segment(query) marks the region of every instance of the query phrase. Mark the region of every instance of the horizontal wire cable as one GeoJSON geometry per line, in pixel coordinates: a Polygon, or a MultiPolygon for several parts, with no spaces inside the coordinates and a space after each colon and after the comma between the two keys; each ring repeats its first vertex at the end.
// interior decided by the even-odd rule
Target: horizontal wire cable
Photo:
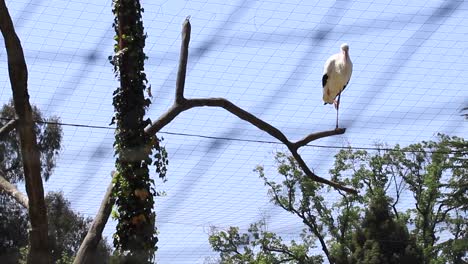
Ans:
{"type": "MultiPolygon", "coordinates": [[[[271,144],[284,145],[282,142],[265,140],[258,140],[248,139],[232,138],[224,137],[210,136],[198,134],[194,134],[174,132],[165,131],[161,131],[157,133],[172,135],[209,139],[224,140],[228,141],[247,142],[256,143],[271,144]]],[[[392,148],[368,147],[336,146],[329,145],[311,144],[309,143],[304,146],[331,149],[342,149],[365,150],[393,151],[396,149],[392,148]]],[[[44,124],[55,124],[63,126],[76,127],[98,129],[102,129],[115,130],[115,127],[102,126],[92,125],[88,125],[73,123],[69,123],[46,121],[36,120],[33,122],[44,124]]],[[[411,153],[424,152],[434,154],[432,153],[437,153],[440,151],[431,151],[403,150],[399,149],[399,151],[406,153],[411,153]]],[[[463,154],[468,154],[468,152],[462,150],[458,151],[454,150],[455,151],[444,152],[442,153],[463,154]]],[[[14,119],[0,117],[0,120],[10,121],[14,119]]]]}

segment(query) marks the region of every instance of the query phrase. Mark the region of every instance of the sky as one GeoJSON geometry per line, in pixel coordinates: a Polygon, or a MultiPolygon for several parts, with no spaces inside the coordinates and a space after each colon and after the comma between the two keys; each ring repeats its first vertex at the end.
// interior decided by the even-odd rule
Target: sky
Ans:
{"type": "MultiPolygon", "coordinates": [[[[468,126],[459,112],[468,105],[468,2],[461,0],[393,0],[333,1],[305,0],[271,1],[237,0],[173,1],[142,0],[144,25],[148,36],[145,49],[148,58],[145,67],[154,98],[147,116],[154,120],[171,106],[174,99],[182,23],[189,15],[192,27],[185,92],[186,97],[224,97],[283,131],[290,140],[297,140],[310,133],[334,128],[336,112],[331,105],[323,106],[321,80],[324,63],[329,56],[338,52],[341,43],[348,42],[354,67],[352,78],[341,98],[340,127],[348,128],[345,134],[318,140],[300,151],[308,165],[319,175],[326,178],[339,147],[371,147],[378,143],[406,145],[420,141],[434,139],[437,133],[461,136],[467,136],[468,126]]],[[[75,210],[86,216],[94,217],[109,181],[115,160],[112,147],[114,131],[109,124],[113,114],[112,93],[118,85],[107,57],[113,53],[113,18],[110,0],[11,0],[7,2],[28,63],[30,101],[39,107],[46,116],[59,116],[64,124],[63,146],[54,173],[45,185],[46,191],[62,191],[75,210]]],[[[258,165],[264,165],[268,177],[275,180],[274,152],[287,150],[277,140],[222,109],[196,108],[182,113],[159,133],[169,153],[167,183],[157,182],[157,188],[168,195],[156,199],[157,222],[159,233],[157,263],[203,263],[206,257],[215,256],[208,243],[210,227],[224,228],[237,225],[244,230],[251,223],[266,218],[271,231],[280,233],[285,238],[296,237],[302,227],[300,222],[272,205],[262,181],[253,170],[258,165]]],[[[0,105],[8,102],[11,97],[3,40],[0,46],[0,105]]],[[[104,232],[110,243],[116,222],[111,221],[104,232]]]]}

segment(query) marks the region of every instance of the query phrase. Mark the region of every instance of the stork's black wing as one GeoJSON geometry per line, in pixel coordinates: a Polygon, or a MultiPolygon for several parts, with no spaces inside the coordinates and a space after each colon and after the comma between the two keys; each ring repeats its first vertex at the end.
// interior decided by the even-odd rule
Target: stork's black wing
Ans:
{"type": "Polygon", "coordinates": [[[328,79],[328,75],[326,74],[324,74],[322,78],[322,85],[324,88],[326,84],[328,79]]]}
{"type": "Polygon", "coordinates": [[[349,83],[349,80],[344,86],[341,92],[343,92],[349,83]]]}

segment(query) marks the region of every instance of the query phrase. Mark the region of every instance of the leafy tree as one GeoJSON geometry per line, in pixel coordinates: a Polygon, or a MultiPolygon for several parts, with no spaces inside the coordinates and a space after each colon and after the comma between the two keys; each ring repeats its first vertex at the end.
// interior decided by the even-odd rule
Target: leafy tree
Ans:
{"type": "MultiPolygon", "coordinates": [[[[53,259],[57,260],[67,258],[71,259],[76,254],[82,241],[86,235],[92,220],[91,218],[86,218],[74,212],[71,208],[70,202],[64,198],[62,193],[51,192],[46,196],[47,210],[49,221],[49,242],[51,246],[53,259]]],[[[95,263],[107,263],[110,253],[110,249],[105,240],[101,240],[98,246],[94,259],[95,263]]]]}
{"type": "Polygon", "coordinates": [[[417,245],[423,249],[423,263],[459,263],[468,259],[466,254],[468,247],[466,243],[466,225],[462,224],[466,222],[467,216],[466,212],[468,201],[467,191],[468,183],[468,143],[462,138],[439,135],[437,141],[425,141],[402,148],[398,145],[391,149],[382,149],[374,153],[363,151],[343,150],[337,156],[335,167],[331,172],[335,180],[352,183],[356,188],[363,190],[369,195],[375,193],[376,187],[385,190],[387,196],[393,196],[391,207],[396,218],[413,227],[411,231],[417,241],[417,245]],[[402,195],[413,196],[415,206],[405,211],[398,210],[402,195]],[[450,237],[445,241],[438,241],[442,237],[450,237]]]}
{"type": "MultiPolygon", "coordinates": [[[[59,117],[44,118],[41,112],[36,106],[32,106],[33,119],[37,122],[35,122],[34,130],[37,136],[39,150],[41,154],[40,158],[41,162],[41,174],[44,180],[48,180],[55,166],[55,160],[57,157],[59,151],[62,138],[62,130],[60,125],[58,125],[59,117]]],[[[17,138],[17,132],[13,129],[4,137],[0,139],[0,169],[4,176],[9,182],[14,184],[24,180],[24,176],[22,162],[22,158],[20,154],[20,147],[17,138]]],[[[10,120],[15,119],[15,111],[12,100],[11,102],[3,106],[0,112],[0,128],[7,124],[10,120]]]]}
{"type": "Polygon", "coordinates": [[[11,263],[17,263],[20,256],[20,248],[27,246],[28,242],[28,237],[27,230],[28,226],[27,213],[25,209],[9,196],[4,194],[0,194],[0,263],[10,264],[11,263]]]}
{"type": "MultiPolygon", "coordinates": [[[[231,227],[226,231],[213,230],[209,238],[210,244],[214,250],[220,252],[220,257],[221,263],[225,263],[229,264],[240,263],[270,264],[285,263],[302,263],[307,264],[320,263],[324,262],[321,256],[309,256],[308,252],[314,247],[313,243],[303,243],[299,244],[292,240],[287,246],[283,241],[281,237],[271,232],[267,231],[265,221],[262,220],[251,225],[247,234],[239,234],[239,228],[235,227],[231,227]]],[[[308,237],[303,237],[304,241],[314,242],[308,237]]]]}
{"type": "Polygon", "coordinates": [[[414,237],[410,236],[405,223],[396,220],[390,209],[390,199],[387,197],[382,189],[377,189],[371,198],[369,206],[365,211],[365,215],[362,221],[362,226],[358,226],[353,236],[352,245],[352,263],[363,264],[409,264],[422,262],[422,251],[416,244],[414,237]]]}
{"type": "MultiPolygon", "coordinates": [[[[325,201],[323,194],[325,190],[325,185],[312,180],[304,174],[293,157],[285,155],[284,153],[277,153],[275,160],[278,169],[278,173],[283,176],[284,180],[280,183],[268,180],[264,173],[264,168],[260,166],[255,169],[264,181],[265,185],[269,187],[269,193],[274,204],[295,215],[300,218],[306,227],[302,236],[304,244],[313,244],[316,238],[329,262],[334,262],[330,247],[327,243],[327,236],[332,241],[346,241],[350,239],[349,230],[353,225],[353,220],[357,218],[356,209],[353,205],[354,199],[347,196],[340,192],[343,196],[341,200],[335,204],[335,206],[325,201]],[[335,220],[333,216],[336,212],[331,208],[340,208],[339,218],[335,220]]],[[[349,253],[345,248],[340,249],[345,254],[349,253]]]]}
{"type": "MultiPolygon", "coordinates": [[[[267,179],[262,167],[256,168],[269,190],[273,203],[299,217],[305,225],[305,232],[302,236],[308,235],[311,239],[302,241],[299,245],[313,245],[312,241],[316,239],[329,262],[342,264],[351,263],[463,263],[467,261],[467,210],[468,148],[466,141],[462,138],[440,135],[437,141],[422,142],[403,148],[386,149],[381,146],[374,152],[348,149],[340,151],[336,156],[334,167],[330,171],[333,180],[351,186],[360,191],[358,196],[350,196],[339,192],[339,198],[325,199],[327,191],[321,184],[308,180],[299,168],[294,158],[281,153],[277,154],[278,173],[285,178],[280,184],[267,179]],[[415,207],[404,211],[400,210],[402,197],[414,197],[415,207]],[[444,241],[438,241],[442,235],[449,238],[444,241]]],[[[223,247],[229,240],[221,239],[223,234],[218,232],[211,235],[209,239],[219,242],[212,245],[214,250],[228,256],[234,247],[223,247]]],[[[236,235],[241,238],[245,236],[230,229],[231,233],[225,232],[223,237],[236,235]]],[[[251,239],[249,248],[259,240],[247,235],[251,239]]]]}
{"type": "MultiPolygon", "coordinates": [[[[91,218],[86,218],[74,212],[71,208],[70,202],[65,199],[62,193],[58,192],[49,192],[45,198],[47,206],[47,210],[49,222],[49,241],[52,251],[52,256],[54,263],[67,264],[71,264],[78,249],[87,232],[92,220],[91,218]]],[[[93,263],[108,263],[111,250],[104,239],[99,243],[96,253],[93,257],[93,263]]],[[[20,262],[26,263],[26,257],[28,248],[26,246],[17,250],[22,251],[20,262]]],[[[26,230],[19,230],[27,235],[26,230]]],[[[12,263],[18,263],[18,258],[17,260],[12,263]]],[[[27,222],[26,218],[21,220],[27,222]]]]}
{"type": "MultiPolygon", "coordinates": [[[[19,249],[27,245],[28,241],[27,227],[28,223],[27,212],[21,207],[9,196],[0,190],[0,262],[5,263],[17,263],[20,254],[19,249]]],[[[55,160],[58,154],[62,137],[62,132],[61,127],[57,124],[59,120],[56,116],[48,119],[44,118],[42,114],[36,106],[32,107],[33,118],[36,122],[34,128],[38,140],[38,144],[41,154],[41,174],[44,179],[48,180],[55,165],[55,160]]],[[[15,184],[24,181],[24,176],[19,143],[16,130],[12,130],[7,134],[0,138],[0,175],[11,183],[15,184]]],[[[11,120],[15,118],[15,110],[12,101],[3,106],[0,111],[0,127],[4,126],[11,120]]]]}
{"type": "MultiPolygon", "coordinates": [[[[311,250],[316,247],[317,240],[329,262],[334,262],[327,242],[326,233],[332,233],[338,239],[351,239],[347,233],[347,227],[336,228],[332,215],[333,210],[329,209],[329,205],[325,201],[321,194],[325,188],[323,184],[314,181],[303,173],[293,157],[278,152],[275,158],[278,167],[278,173],[283,176],[283,180],[280,184],[270,180],[265,176],[263,167],[259,166],[256,170],[269,188],[269,193],[274,204],[295,215],[301,219],[305,226],[301,236],[301,241],[291,241],[285,244],[280,237],[273,233],[265,230],[265,221],[259,222],[251,225],[247,234],[239,234],[239,228],[232,227],[227,231],[220,231],[212,232],[209,239],[211,245],[214,250],[220,252],[222,263],[323,263],[323,257],[311,254],[311,250]],[[235,250],[242,247],[242,251],[235,250]]],[[[349,219],[353,218],[351,213],[354,209],[351,200],[347,200],[349,219]]],[[[342,219],[347,225],[350,220],[342,219]]]]}
{"type": "MultiPolygon", "coordinates": [[[[61,193],[50,193],[44,198],[47,206],[49,233],[49,242],[51,247],[53,260],[59,263],[70,263],[88,229],[92,219],[82,217],[71,210],[70,204],[61,193]]],[[[28,242],[28,212],[8,195],[0,191],[0,263],[18,263],[22,254],[26,259],[28,242]]],[[[57,117],[46,119],[37,107],[32,107],[33,118],[36,122],[34,128],[38,141],[38,145],[41,155],[41,174],[44,179],[48,180],[55,166],[55,161],[59,152],[62,136],[62,131],[57,117]]],[[[24,181],[24,176],[21,155],[19,155],[19,144],[15,130],[0,138],[0,175],[14,184],[24,181]]],[[[0,128],[16,116],[12,101],[1,108],[0,115],[0,128]]],[[[104,240],[98,247],[96,258],[97,263],[105,263],[110,250],[104,240]]]]}
{"type": "Polygon", "coordinates": [[[459,221],[467,223],[466,212],[468,205],[468,143],[460,138],[450,138],[446,136],[440,136],[440,142],[424,142],[402,149],[409,154],[396,160],[400,166],[409,168],[409,172],[403,175],[403,179],[412,193],[415,200],[415,208],[410,211],[412,217],[410,221],[416,225],[414,233],[424,250],[424,263],[449,263],[450,261],[459,262],[462,258],[451,259],[450,255],[465,255],[464,260],[468,260],[466,254],[468,246],[465,242],[463,247],[459,247],[460,242],[467,241],[466,232],[464,237],[460,236],[460,230],[466,230],[466,225],[460,225],[459,221]],[[439,234],[445,231],[452,234],[454,239],[445,246],[453,245],[452,249],[447,252],[440,249],[444,246],[439,244],[439,234]]]}

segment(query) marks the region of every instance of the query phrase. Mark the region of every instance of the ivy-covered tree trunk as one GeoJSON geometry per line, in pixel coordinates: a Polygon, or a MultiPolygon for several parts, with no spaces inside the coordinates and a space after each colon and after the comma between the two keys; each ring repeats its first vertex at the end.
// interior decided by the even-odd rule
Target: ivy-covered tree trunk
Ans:
{"type": "Polygon", "coordinates": [[[113,0],[113,10],[115,17],[116,44],[114,49],[115,53],[111,61],[114,66],[114,70],[120,81],[120,85],[115,92],[113,102],[116,113],[113,120],[117,125],[114,144],[116,159],[116,174],[114,178],[114,193],[116,200],[116,206],[118,218],[117,230],[114,239],[114,244],[122,257],[122,263],[152,263],[157,241],[155,226],[155,214],[153,209],[155,190],[151,187],[152,181],[149,176],[148,167],[152,161],[150,154],[157,137],[144,133],[144,127],[150,124],[150,120],[144,120],[145,110],[151,101],[144,96],[147,80],[144,71],[144,61],[146,57],[143,50],[145,43],[145,37],[141,14],[143,10],[138,0],[113,0]]]}

